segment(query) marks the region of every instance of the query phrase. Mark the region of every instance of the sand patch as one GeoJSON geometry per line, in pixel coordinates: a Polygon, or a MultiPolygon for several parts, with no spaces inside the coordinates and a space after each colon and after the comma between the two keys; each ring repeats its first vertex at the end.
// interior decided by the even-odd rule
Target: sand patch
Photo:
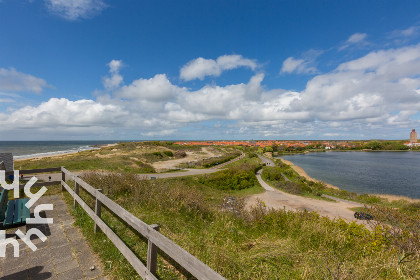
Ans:
{"type": "Polygon", "coordinates": [[[178,169],[178,166],[183,163],[191,162],[195,162],[208,158],[218,156],[206,148],[202,148],[200,151],[196,152],[186,152],[187,156],[183,158],[167,160],[165,161],[159,161],[152,164],[153,168],[158,172],[168,171],[169,170],[174,169],[178,169]]]}
{"type": "Polygon", "coordinates": [[[404,196],[395,195],[387,194],[373,194],[376,196],[387,199],[388,201],[393,202],[391,201],[405,200],[412,203],[420,203],[420,199],[416,199],[404,196]]]}

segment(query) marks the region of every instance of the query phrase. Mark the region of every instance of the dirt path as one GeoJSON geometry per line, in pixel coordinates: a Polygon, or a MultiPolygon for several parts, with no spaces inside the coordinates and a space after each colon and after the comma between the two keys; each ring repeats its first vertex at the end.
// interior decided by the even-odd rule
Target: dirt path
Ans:
{"type": "Polygon", "coordinates": [[[164,161],[159,161],[152,164],[153,168],[158,172],[161,172],[169,170],[178,168],[178,167],[181,163],[196,162],[200,160],[208,158],[217,156],[207,148],[202,148],[200,152],[187,152],[187,156],[183,158],[175,159],[164,161]]]}
{"type": "MultiPolygon", "coordinates": [[[[363,208],[363,205],[353,202],[343,200],[339,200],[335,202],[324,201],[290,194],[281,191],[270,186],[262,180],[261,175],[262,169],[256,175],[259,182],[266,191],[264,193],[253,195],[248,197],[246,203],[247,207],[249,207],[256,204],[258,200],[263,201],[268,208],[292,210],[294,211],[305,210],[318,212],[322,216],[326,216],[332,218],[342,218],[349,221],[359,221],[353,217],[354,211],[348,209],[359,206],[363,208]]],[[[274,163],[270,160],[264,157],[264,162],[269,163],[269,165],[274,166],[274,163]]]]}

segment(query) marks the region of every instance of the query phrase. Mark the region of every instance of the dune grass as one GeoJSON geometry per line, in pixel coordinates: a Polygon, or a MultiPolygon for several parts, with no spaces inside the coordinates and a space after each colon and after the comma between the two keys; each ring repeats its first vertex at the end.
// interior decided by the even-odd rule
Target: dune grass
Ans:
{"type": "MultiPolygon", "coordinates": [[[[406,238],[411,229],[404,229],[404,234],[397,236],[388,235],[385,225],[376,223],[370,231],[361,225],[321,217],[315,213],[278,210],[268,210],[261,204],[251,209],[245,209],[240,202],[245,190],[222,190],[200,182],[201,178],[193,177],[159,180],[139,180],[132,175],[102,174],[91,174],[84,179],[94,187],[103,189],[105,194],[148,224],[158,223],[162,233],[228,279],[416,279],[420,272],[420,264],[417,247],[408,247],[397,241],[406,238]],[[237,198],[237,212],[222,211],[219,205],[228,194],[237,198]]],[[[114,247],[102,234],[93,235],[93,222],[79,209],[71,212],[76,216],[76,225],[80,226],[93,248],[101,257],[108,272],[120,279],[139,279],[135,272],[114,247]]],[[[104,220],[129,246],[143,261],[146,257],[146,243],[126,226],[104,210],[104,220]]],[[[185,276],[166,258],[158,257],[158,275],[160,279],[191,279],[190,275],[185,276]]],[[[66,201],[71,204],[71,198],[66,194],[66,201]]],[[[407,244],[419,241],[413,238],[407,244]]],[[[93,199],[88,202],[93,206],[93,199]]]]}

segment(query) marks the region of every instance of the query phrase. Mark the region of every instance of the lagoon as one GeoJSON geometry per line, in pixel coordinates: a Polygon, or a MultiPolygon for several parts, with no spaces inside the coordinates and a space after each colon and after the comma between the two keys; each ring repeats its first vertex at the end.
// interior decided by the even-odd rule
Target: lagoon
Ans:
{"type": "Polygon", "coordinates": [[[310,153],[285,156],[280,156],[280,158],[286,159],[303,168],[309,176],[318,179],[336,186],[342,189],[359,193],[366,193],[389,194],[405,196],[413,198],[420,198],[420,152],[332,152],[310,153]]]}

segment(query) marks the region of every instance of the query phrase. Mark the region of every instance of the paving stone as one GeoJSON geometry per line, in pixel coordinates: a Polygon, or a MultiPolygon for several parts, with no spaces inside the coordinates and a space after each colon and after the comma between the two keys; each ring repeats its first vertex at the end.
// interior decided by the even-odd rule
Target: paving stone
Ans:
{"type": "Polygon", "coordinates": [[[73,243],[83,239],[83,237],[82,235],[76,228],[72,227],[66,230],[66,232],[67,238],[73,243]]]}
{"type": "Polygon", "coordinates": [[[74,259],[70,245],[67,244],[67,245],[60,247],[55,248],[51,248],[51,252],[53,257],[54,257],[54,261],[56,264],[62,262],[62,261],[71,260],[73,257],[74,259]]]}
{"type": "Polygon", "coordinates": [[[73,225],[74,221],[73,219],[67,219],[69,220],[64,220],[63,219],[62,224],[64,228],[68,228],[73,225]]]}
{"type": "Polygon", "coordinates": [[[90,249],[84,240],[83,241],[79,240],[79,242],[76,242],[72,244],[72,249],[78,254],[85,254],[89,253],[90,255],[90,249]]]}
{"type": "MultiPolygon", "coordinates": [[[[69,279],[73,280],[82,279],[107,279],[104,275],[101,262],[92,252],[79,230],[73,226],[74,218],[69,213],[66,205],[59,194],[47,197],[42,197],[35,205],[50,203],[54,205],[54,211],[42,211],[39,216],[43,217],[54,218],[54,224],[36,224],[23,226],[19,228],[24,234],[31,228],[39,229],[47,237],[47,241],[44,242],[35,235],[31,235],[31,241],[38,248],[33,252],[22,240],[18,239],[20,258],[13,258],[13,245],[8,245],[6,252],[7,258],[0,258],[0,279],[13,280],[27,279],[34,280],[57,279],[64,280],[69,279]],[[95,266],[94,270],[90,270],[91,266],[95,266]]],[[[7,231],[7,237],[16,238],[15,232],[17,228],[7,231]]]]}
{"type": "Polygon", "coordinates": [[[52,249],[53,249],[68,245],[68,241],[66,237],[64,235],[59,237],[54,238],[50,238],[53,240],[48,239],[49,245],[51,248],[52,249]]]}
{"type": "Polygon", "coordinates": [[[44,248],[46,249],[41,250],[41,253],[35,252],[33,253],[39,253],[37,254],[31,254],[29,260],[29,265],[32,266],[39,266],[52,265],[52,258],[50,252],[48,248],[44,248]]]}
{"type": "Polygon", "coordinates": [[[65,272],[74,268],[79,267],[79,265],[75,258],[70,260],[66,260],[62,262],[58,263],[56,263],[55,268],[56,273],[59,274],[63,272],[65,272]]]}
{"type": "Polygon", "coordinates": [[[83,279],[83,274],[80,268],[78,267],[77,267],[70,270],[57,275],[58,279],[63,280],[74,280],[83,279]]]}
{"type": "Polygon", "coordinates": [[[46,264],[48,265],[35,265],[29,269],[29,279],[32,280],[52,279],[57,279],[54,273],[54,269],[52,265],[50,264],[46,264]]]}
{"type": "Polygon", "coordinates": [[[3,275],[2,280],[26,280],[28,277],[30,271],[25,267],[18,266],[20,267],[9,267],[9,269],[3,271],[3,275]]]}
{"type": "Polygon", "coordinates": [[[48,240],[43,241],[40,239],[34,239],[36,240],[31,240],[33,244],[38,248],[36,249],[41,249],[47,247],[48,245],[48,240]]]}
{"type": "Polygon", "coordinates": [[[79,261],[81,267],[89,268],[92,266],[98,266],[98,261],[95,257],[94,259],[90,254],[84,253],[80,253],[82,254],[78,254],[77,257],[79,261]]]}

